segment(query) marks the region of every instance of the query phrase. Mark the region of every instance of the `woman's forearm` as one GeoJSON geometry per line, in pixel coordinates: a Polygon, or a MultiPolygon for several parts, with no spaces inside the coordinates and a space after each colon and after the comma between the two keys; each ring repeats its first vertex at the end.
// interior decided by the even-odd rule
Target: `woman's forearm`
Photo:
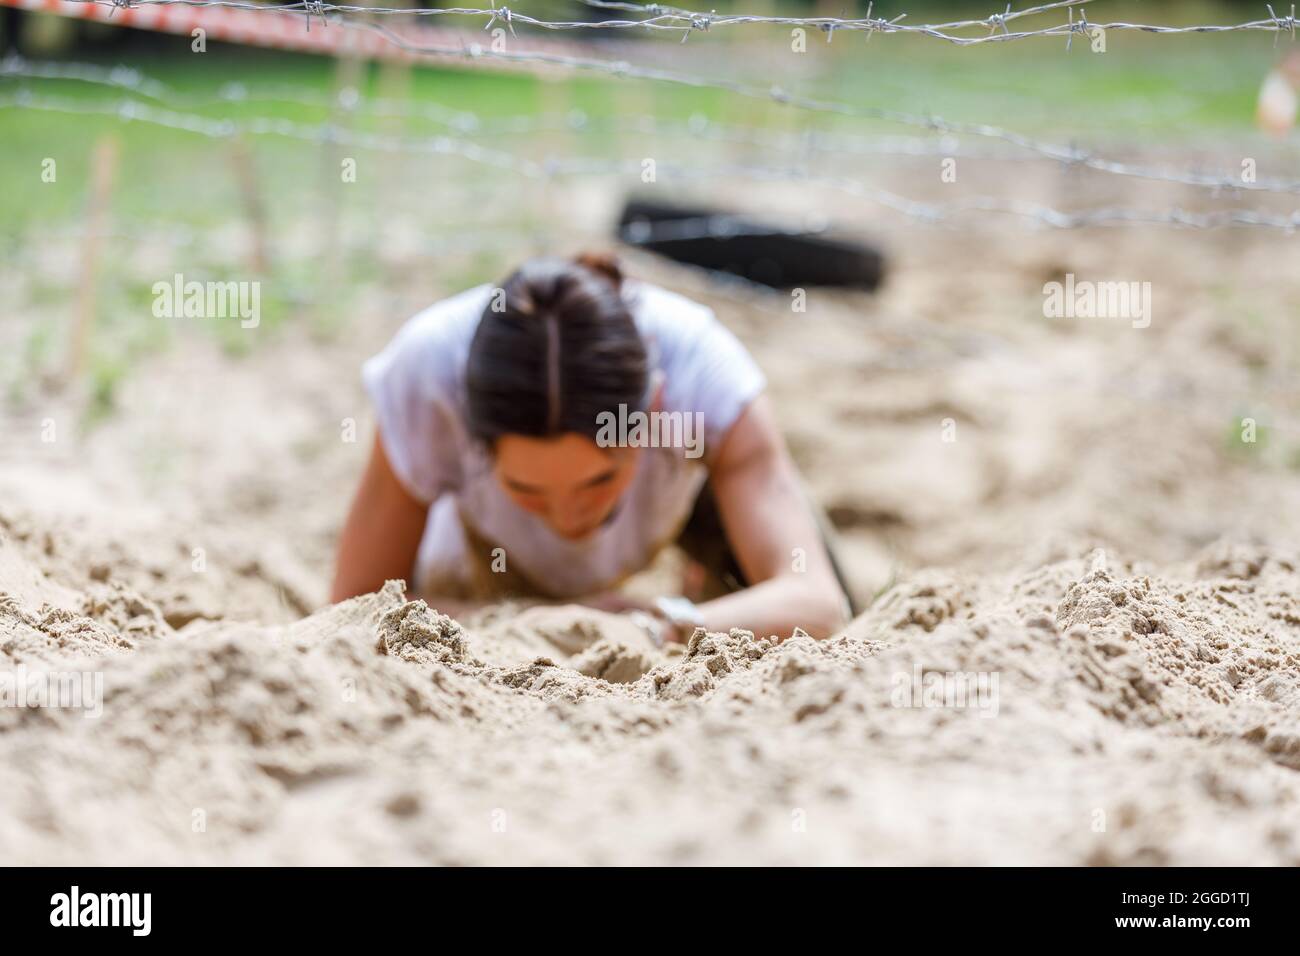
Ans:
{"type": "Polygon", "coordinates": [[[330,601],[336,602],[380,589],[386,580],[400,578],[410,581],[429,506],[416,500],[400,485],[387,461],[382,444],[376,434],[370,460],[354,498],[341,534],[330,601]]]}
{"type": "Polygon", "coordinates": [[[727,631],[733,626],[753,631],[759,637],[774,636],[782,640],[789,637],[796,626],[818,639],[831,636],[849,623],[847,604],[834,579],[823,581],[820,576],[792,574],[774,578],[751,587],[723,596],[700,605],[704,626],[711,631],[727,631]]]}

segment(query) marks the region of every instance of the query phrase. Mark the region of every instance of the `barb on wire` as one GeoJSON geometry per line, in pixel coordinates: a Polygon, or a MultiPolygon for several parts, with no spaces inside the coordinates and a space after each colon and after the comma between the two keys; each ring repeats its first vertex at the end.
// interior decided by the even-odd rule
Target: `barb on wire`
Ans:
{"type": "Polygon", "coordinates": [[[511,9],[503,3],[501,7],[497,8],[495,0],[492,0],[493,15],[489,19],[487,23],[484,27],[484,32],[489,31],[499,18],[503,19],[512,36],[516,36],[513,25],[513,13],[511,9]]]}
{"type": "Polygon", "coordinates": [[[1295,32],[1297,20],[1296,15],[1296,5],[1292,3],[1290,13],[1286,18],[1278,18],[1273,9],[1271,4],[1266,5],[1270,15],[1277,27],[1277,31],[1274,37],[1274,46],[1276,47],[1278,39],[1280,38],[1282,31],[1289,29],[1293,43],[1295,39],[1295,32]]]}
{"type": "Polygon", "coordinates": [[[328,27],[328,19],[323,0],[303,0],[302,4],[305,14],[306,32],[310,33],[311,22],[314,16],[318,16],[322,22],[322,26],[328,27]]]}
{"type": "Polygon", "coordinates": [[[1079,21],[1075,22],[1073,7],[1068,10],[1069,16],[1069,32],[1067,38],[1067,52],[1070,52],[1073,38],[1076,32],[1081,34],[1088,35],[1091,29],[1086,18],[1086,12],[1080,7],[1080,17],[1079,21]]]}
{"type": "MultiPolygon", "coordinates": [[[[414,140],[350,130],[334,126],[312,127],[287,120],[258,117],[235,120],[219,120],[157,108],[136,100],[90,103],[37,98],[22,90],[16,97],[0,98],[0,109],[15,107],[73,114],[118,116],[122,120],[144,122],[222,140],[239,134],[279,136],[317,143],[327,136],[333,142],[381,151],[452,155],[536,180],[554,176],[641,175],[641,160],[548,159],[541,163],[461,139],[445,136],[414,140]]],[[[749,179],[760,182],[789,182],[832,189],[884,206],[910,218],[929,223],[943,223],[971,212],[1008,214],[1051,228],[1070,229],[1101,225],[1160,224],[1204,229],[1231,226],[1254,226],[1294,233],[1300,226],[1300,208],[1285,216],[1241,208],[1203,213],[1176,208],[1160,211],[1122,207],[1106,207],[1077,211],[1064,211],[1031,202],[981,196],[940,204],[917,201],[845,177],[811,176],[803,169],[726,165],[704,168],[660,162],[657,169],[679,179],[749,179]]]]}
{"type": "Polygon", "coordinates": [[[693,31],[698,30],[702,32],[707,32],[710,28],[714,11],[707,15],[693,15],[689,17],[687,26],[684,32],[680,43],[685,44],[693,31]]]}
{"type": "Polygon", "coordinates": [[[990,34],[995,33],[999,27],[1005,34],[1010,32],[1006,22],[1011,16],[1012,12],[1011,9],[1012,5],[1009,1],[1006,6],[1005,12],[1001,14],[995,13],[989,16],[987,23],[990,34]]]}

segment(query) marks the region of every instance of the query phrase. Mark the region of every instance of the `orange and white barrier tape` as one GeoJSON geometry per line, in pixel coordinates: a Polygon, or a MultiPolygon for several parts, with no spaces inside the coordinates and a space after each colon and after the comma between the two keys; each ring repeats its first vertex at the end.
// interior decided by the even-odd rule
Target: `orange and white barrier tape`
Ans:
{"type": "MultiPolygon", "coordinates": [[[[270,6],[258,10],[221,7],[200,7],[181,4],[115,5],[65,0],[0,0],[0,6],[100,22],[112,25],[190,36],[202,29],[207,39],[279,49],[400,62],[455,62],[463,58],[455,53],[435,53],[406,49],[361,24],[336,21],[326,22],[318,15],[301,10],[289,11],[270,6]]],[[[468,47],[465,31],[445,28],[406,25],[387,27],[388,31],[412,46],[468,47]]],[[[572,52],[577,45],[531,38],[528,46],[541,52],[572,52]]],[[[484,57],[475,66],[510,70],[514,63],[484,57]]]]}

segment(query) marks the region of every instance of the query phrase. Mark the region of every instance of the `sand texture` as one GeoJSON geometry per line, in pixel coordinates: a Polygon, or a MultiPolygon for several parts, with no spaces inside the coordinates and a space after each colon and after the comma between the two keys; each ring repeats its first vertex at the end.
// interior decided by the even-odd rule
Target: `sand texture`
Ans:
{"type": "MultiPolygon", "coordinates": [[[[0,708],[0,754],[8,783],[0,792],[0,839],[13,863],[390,862],[472,863],[755,862],[1300,863],[1293,823],[1300,794],[1300,651],[1293,597],[1300,585],[1296,562],[1269,554],[1212,550],[1196,563],[1159,579],[1099,552],[985,580],[931,573],[897,585],[843,634],[820,644],[802,635],[778,644],[745,631],[698,635],[671,654],[605,639],[576,616],[573,633],[595,638],[581,651],[530,656],[545,636],[498,627],[483,638],[418,601],[405,602],[400,584],[279,627],[221,623],[172,628],[155,605],[126,588],[105,588],[69,606],[40,574],[28,574],[27,595],[0,604],[0,647],[10,661],[57,670],[103,669],[104,716],[92,720],[75,710],[0,708]],[[997,708],[901,706],[900,683],[937,671],[998,674],[997,708]]],[[[7,554],[5,588],[29,567],[7,554]]]]}

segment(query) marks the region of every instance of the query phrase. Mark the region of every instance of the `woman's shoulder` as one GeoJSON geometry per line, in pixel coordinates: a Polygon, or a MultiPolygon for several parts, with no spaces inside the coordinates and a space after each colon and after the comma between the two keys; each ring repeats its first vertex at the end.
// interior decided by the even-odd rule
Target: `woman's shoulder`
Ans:
{"type": "Polygon", "coordinates": [[[625,296],[640,331],[652,351],[652,362],[669,374],[711,366],[720,358],[729,359],[738,354],[748,356],[745,347],[715,316],[713,309],[682,294],[645,282],[626,282],[625,296]]]}
{"type": "Polygon", "coordinates": [[[400,362],[419,369],[422,373],[420,377],[429,387],[436,387],[448,397],[455,398],[475,332],[492,291],[491,284],[483,284],[437,301],[406,321],[393,338],[387,350],[398,354],[400,362]]]}
{"type": "Polygon", "coordinates": [[[639,326],[657,329],[663,328],[684,334],[697,330],[699,326],[715,319],[712,311],[709,307],[682,294],[642,280],[628,279],[623,282],[623,296],[639,326]]]}
{"type": "Polygon", "coordinates": [[[412,317],[399,329],[396,338],[421,343],[432,343],[444,348],[457,340],[464,340],[467,349],[490,298],[493,287],[490,283],[484,283],[433,303],[412,317]]]}
{"type": "Polygon", "coordinates": [[[718,443],[740,413],[765,387],[764,376],[740,339],[718,320],[711,308],[688,297],[648,283],[636,283],[629,300],[640,329],[652,354],[652,364],[664,374],[663,406],[666,411],[684,411],[702,414],[707,440],[718,443]]]}
{"type": "Polygon", "coordinates": [[[437,301],[404,322],[380,353],[368,360],[363,367],[363,378],[373,394],[380,390],[392,394],[393,400],[439,403],[456,410],[461,406],[463,372],[474,333],[491,293],[491,285],[485,284],[437,301]]]}
{"type": "Polygon", "coordinates": [[[651,283],[637,280],[624,280],[623,294],[640,332],[650,352],[651,364],[671,375],[675,370],[680,375],[683,367],[696,364],[711,335],[721,327],[711,308],[682,294],[651,283]]]}

